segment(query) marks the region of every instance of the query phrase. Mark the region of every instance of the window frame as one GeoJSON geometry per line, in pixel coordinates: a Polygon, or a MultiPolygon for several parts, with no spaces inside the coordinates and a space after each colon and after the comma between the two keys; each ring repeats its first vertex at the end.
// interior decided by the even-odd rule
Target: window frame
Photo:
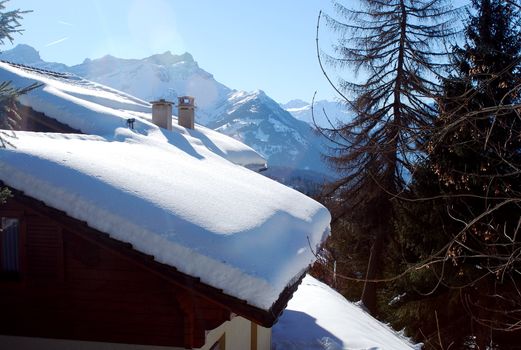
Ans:
{"type": "MultiPolygon", "coordinates": [[[[23,212],[10,210],[0,210],[0,218],[10,218],[17,219],[19,227],[18,226],[19,231],[18,250],[19,248],[18,257],[19,258],[18,265],[18,273],[10,273],[0,270],[0,283],[16,284],[20,284],[23,280],[25,269],[26,251],[25,247],[26,243],[26,227],[23,212]]],[[[1,255],[1,249],[0,252],[1,255]]]]}

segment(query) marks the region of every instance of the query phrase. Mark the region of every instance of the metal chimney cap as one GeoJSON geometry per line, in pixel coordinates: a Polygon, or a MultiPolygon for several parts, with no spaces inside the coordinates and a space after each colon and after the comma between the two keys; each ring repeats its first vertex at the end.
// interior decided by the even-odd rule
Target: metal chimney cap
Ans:
{"type": "Polygon", "coordinates": [[[178,105],[181,106],[195,106],[195,98],[192,96],[179,96],[178,99],[178,105]]]}
{"type": "Polygon", "coordinates": [[[172,101],[168,101],[162,98],[156,101],[150,101],[151,104],[168,104],[172,105],[176,104],[172,101]]]}

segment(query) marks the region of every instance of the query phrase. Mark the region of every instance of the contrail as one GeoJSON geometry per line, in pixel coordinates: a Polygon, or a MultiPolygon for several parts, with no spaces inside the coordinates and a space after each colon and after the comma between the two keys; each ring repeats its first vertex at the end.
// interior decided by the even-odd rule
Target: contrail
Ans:
{"type": "Polygon", "coordinates": [[[49,43],[45,45],[45,47],[49,47],[50,46],[55,45],[64,41],[70,38],[68,37],[64,37],[62,38],[57,40],[49,43]]]}
{"type": "Polygon", "coordinates": [[[69,26],[73,26],[74,25],[68,22],[62,21],[61,20],[57,22],[60,24],[61,24],[69,26]]]}

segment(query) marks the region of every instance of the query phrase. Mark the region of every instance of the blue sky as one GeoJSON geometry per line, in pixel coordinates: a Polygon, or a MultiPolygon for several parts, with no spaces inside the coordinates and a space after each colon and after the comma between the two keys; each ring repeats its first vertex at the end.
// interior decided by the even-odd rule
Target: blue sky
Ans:
{"type": "MultiPolygon", "coordinates": [[[[86,58],[98,58],[108,54],[125,58],[141,58],[169,50],[174,53],[190,52],[202,68],[213,74],[217,80],[232,88],[251,91],[260,88],[280,103],[296,98],[311,100],[314,91],[318,89],[318,98],[332,98],[333,92],[320,72],[315,51],[315,33],[317,16],[320,9],[331,12],[331,3],[327,0],[301,0],[297,1],[277,0],[250,1],[238,0],[184,0],[92,0],[88,1],[74,0],[65,1],[51,0],[11,0],[6,4],[8,9],[20,8],[34,11],[25,15],[22,23],[25,33],[16,37],[14,44],[25,43],[36,48],[44,60],[64,63],[71,65],[80,63],[86,58]]],[[[331,45],[333,36],[324,29],[322,36],[324,46],[331,45]]],[[[10,49],[11,45],[5,45],[2,50],[10,49]]]]}

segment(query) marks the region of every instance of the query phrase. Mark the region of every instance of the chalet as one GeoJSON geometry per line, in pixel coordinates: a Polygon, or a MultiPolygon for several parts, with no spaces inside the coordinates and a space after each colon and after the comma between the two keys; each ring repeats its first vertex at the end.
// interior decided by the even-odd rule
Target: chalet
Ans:
{"type": "Polygon", "coordinates": [[[37,81],[38,88],[19,98],[22,131],[1,131],[6,146],[0,150],[0,184],[10,189],[12,195],[0,207],[0,349],[270,349],[270,329],[281,314],[314,258],[314,250],[329,232],[330,214],[324,207],[306,196],[262,176],[255,171],[265,167],[265,160],[250,148],[237,141],[195,124],[193,120],[194,100],[183,96],[178,102],[181,125],[177,125],[168,101],[160,100],[150,104],[115,90],[71,75],[51,72],[0,62],[0,79],[21,88],[37,81]]]}

